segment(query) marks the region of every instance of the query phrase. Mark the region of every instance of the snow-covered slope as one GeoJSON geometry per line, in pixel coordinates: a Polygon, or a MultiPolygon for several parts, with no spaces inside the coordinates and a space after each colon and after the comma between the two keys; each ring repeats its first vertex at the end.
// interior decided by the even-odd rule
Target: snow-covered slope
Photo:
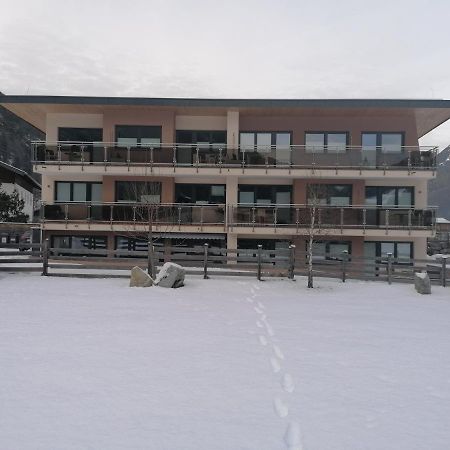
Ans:
{"type": "Polygon", "coordinates": [[[44,278],[36,275],[4,275],[0,280],[0,449],[148,449],[161,450],[236,449],[277,450],[281,449],[326,450],[448,450],[450,439],[450,290],[434,286],[432,296],[418,296],[412,286],[326,280],[317,280],[317,289],[307,290],[303,279],[258,282],[246,279],[214,279],[188,278],[184,289],[128,288],[125,280],[91,280],[44,278]]]}

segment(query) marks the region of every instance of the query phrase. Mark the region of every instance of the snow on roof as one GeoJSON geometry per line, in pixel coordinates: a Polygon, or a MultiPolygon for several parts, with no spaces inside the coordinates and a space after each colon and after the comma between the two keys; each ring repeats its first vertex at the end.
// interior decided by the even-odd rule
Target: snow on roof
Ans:
{"type": "Polygon", "coordinates": [[[436,223],[445,224],[450,224],[450,221],[444,218],[436,218],[436,223]]]}

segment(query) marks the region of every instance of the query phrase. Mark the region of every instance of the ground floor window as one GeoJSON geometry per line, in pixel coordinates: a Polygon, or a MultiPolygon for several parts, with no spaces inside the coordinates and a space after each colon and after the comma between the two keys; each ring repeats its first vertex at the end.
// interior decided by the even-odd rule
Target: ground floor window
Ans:
{"type": "Polygon", "coordinates": [[[410,261],[413,257],[413,243],[411,242],[380,241],[372,242],[368,241],[364,243],[364,256],[367,258],[381,258],[383,262],[386,262],[388,253],[392,253],[393,257],[398,260],[399,263],[410,263],[410,261]]]}
{"type": "MultiPolygon", "coordinates": [[[[51,247],[55,249],[67,249],[74,250],[78,249],[83,250],[99,250],[107,248],[107,236],[97,236],[75,235],[55,235],[51,237],[51,247]]],[[[64,252],[57,252],[60,254],[64,254],[64,252]]],[[[71,252],[70,254],[75,254],[71,252]]]]}
{"type": "MultiPolygon", "coordinates": [[[[351,242],[349,241],[316,240],[313,243],[313,260],[319,261],[322,260],[341,260],[345,250],[348,254],[351,254],[351,242]]],[[[308,250],[308,242],[306,242],[306,250],[308,250]]]]}

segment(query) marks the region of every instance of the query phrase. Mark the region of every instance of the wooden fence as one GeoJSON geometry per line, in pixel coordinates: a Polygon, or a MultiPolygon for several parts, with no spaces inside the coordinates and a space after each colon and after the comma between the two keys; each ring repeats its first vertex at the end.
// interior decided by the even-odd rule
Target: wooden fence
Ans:
{"type": "MultiPolygon", "coordinates": [[[[179,264],[186,268],[187,274],[202,275],[205,279],[214,276],[244,276],[255,277],[260,280],[267,277],[286,277],[290,279],[308,274],[308,255],[292,246],[286,249],[265,250],[260,246],[256,249],[242,249],[236,250],[213,248],[206,245],[195,247],[156,247],[154,252],[155,266],[161,266],[164,262],[171,261],[179,264]]],[[[15,272],[23,271],[40,272],[47,276],[90,277],[128,277],[130,269],[136,265],[146,270],[149,264],[147,251],[135,251],[99,249],[95,250],[54,248],[48,247],[48,241],[42,244],[0,244],[0,271],[15,272]]],[[[449,283],[449,270],[446,257],[439,260],[426,260],[395,258],[390,254],[381,258],[354,257],[344,252],[340,254],[313,255],[313,277],[321,277],[338,278],[344,282],[348,279],[370,280],[388,282],[412,282],[415,272],[427,270],[433,283],[445,286],[449,283]]]]}

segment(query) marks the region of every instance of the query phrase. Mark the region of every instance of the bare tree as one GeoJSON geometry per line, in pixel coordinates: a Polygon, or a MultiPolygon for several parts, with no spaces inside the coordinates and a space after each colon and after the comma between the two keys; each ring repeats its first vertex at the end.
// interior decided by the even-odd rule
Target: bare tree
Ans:
{"type": "Polygon", "coordinates": [[[152,181],[129,181],[122,188],[121,194],[129,203],[132,209],[126,208],[122,211],[122,215],[126,218],[128,222],[132,221],[134,225],[130,225],[127,230],[127,235],[136,239],[141,239],[146,235],[147,245],[147,271],[153,279],[156,275],[154,244],[154,227],[161,229],[161,225],[165,229],[172,226],[174,222],[175,212],[171,206],[167,205],[161,205],[160,201],[161,197],[161,183],[152,181]],[[145,224],[145,234],[141,231],[136,230],[136,224],[145,224]]]}

